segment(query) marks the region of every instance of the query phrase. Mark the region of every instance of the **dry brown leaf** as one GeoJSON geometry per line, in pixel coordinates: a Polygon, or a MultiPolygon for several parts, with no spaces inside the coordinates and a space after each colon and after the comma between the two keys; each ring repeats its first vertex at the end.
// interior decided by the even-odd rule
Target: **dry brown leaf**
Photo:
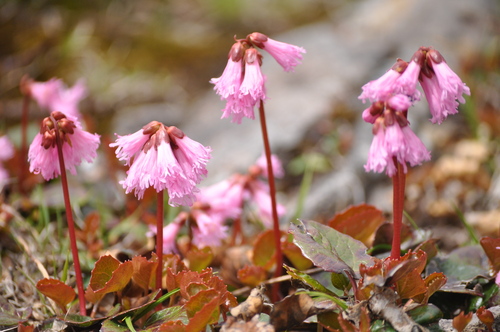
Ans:
{"type": "Polygon", "coordinates": [[[254,288],[246,300],[230,310],[231,315],[234,317],[241,318],[246,321],[250,320],[254,316],[262,312],[264,305],[264,298],[263,289],[259,288],[254,288]]]}
{"type": "Polygon", "coordinates": [[[246,322],[238,319],[234,317],[228,317],[226,323],[221,327],[220,331],[223,332],[274,332],[275,330],[272,325],[264,322],[259,322],[259,316],[255,315],[251,320],[246,322]]]}

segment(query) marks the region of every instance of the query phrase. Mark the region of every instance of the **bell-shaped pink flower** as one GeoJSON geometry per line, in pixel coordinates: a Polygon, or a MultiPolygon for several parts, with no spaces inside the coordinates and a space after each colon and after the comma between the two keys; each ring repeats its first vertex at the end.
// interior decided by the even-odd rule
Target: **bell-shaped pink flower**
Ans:
{"type": "Polygon", "coordinates": [[[431,65],[431,69],[423,75],[421,75],[421,84],[427,99],[432,117],[431,122],[440,124],[449,114],[457,114],[459,103],[466,103],[463,94],[470,95],[470,89],[462,81],[457,74],[453,72],[439,52],[430,48],[426,61],[431,65]]]}
{"type": "MultiPolygon", "coordinates": [[[[272,154],[271,156],[271,160],[273,171],[273,175],[277,178],[281,178],[283,177],[285,173],[282,164],[280,160],[276,155],[272,154]]],[[[267,159],[264,153],[258,159],[255,164],[256,166],[260,168],[261,172],[262,175],[266,177],[268,176],[267,167],[267,159]]]]}
{"type": "Polygon", "coordinates": [[[42,126],[42,130],[36,135],[28,151],[28,160],[30,163],[30,172],[37,174],[41,173],[43,177],[47,180],[60,176],[61,172],[58,161],[58,155],[55,138],[55,130],[57,130],[53,125],[53,120],[57,121],[60,135],[62,142],[62,151],[66,169],[70,171],[72,174],[76,174],[76,166],[80,165],[83,161],[92,162],[97,156],[96,150],[100,142],[100,136],[96,134],[92,134],[81,129],[80,123],[76,120],[72,120],[59,112],[52,112],[50,118],[45,118],[42,126]]]}
{"type": "Polygon", "coordinates": [[[87,93],[85,85],[81,79],[71,88],[66,88],[65,84],[59,79],[53,78],[46,82],[29,82],[28,85],[29,92],[33,98],[36,100],[40,107],[52,112],[60,112],[68,116],[79,118],[80,114],[78,108],[78,103],[85,97],[87,93]]]}
{"type": "Polygon", "coordinates": [[[188,138],[182,131],[175,127],[168,127],[157,121],[152,121],[137,132],[126,136],[119,136],[115,143],[110,144],[111,147],[117,147],[116,154],[119,159],[125,161],[126,165],[130,165],[126,179],[120,182],[127,193],[134,192],[139,199],[143,198],[144,191],[149,187],[153,187],[158,192],[167,189],[169,196],[169,204],[173,206],[183,205],[190,206],[195,200],[195,194],[198,190],[196,186],[206,174],[206,165],[210,157],[210,148],[188,138]]]}
{"type": "Polygon", "coordinates": [[[395,93],[396,89],[395,85],[397,81],[401,76],[401,73],[407,68],[407,63],[399,59],[394,66],[379,78],[371,81],[365,84],[362,88],[363,92],[358,98],[365,102],[369,100],[370,102],[385,101],[391,97],[395,93]]]}
{"type": "Polygon", "coordinates": [[[294,69],[299,63],[300,65],[303,58],[302,54],[307,52],[304,48],[300,47],[290,44],[274,40],[261,33],[254,32],[247,37],[257,46],[265,50],[282,66],[285,71],[289,72],[293,72],[294,69]]]}

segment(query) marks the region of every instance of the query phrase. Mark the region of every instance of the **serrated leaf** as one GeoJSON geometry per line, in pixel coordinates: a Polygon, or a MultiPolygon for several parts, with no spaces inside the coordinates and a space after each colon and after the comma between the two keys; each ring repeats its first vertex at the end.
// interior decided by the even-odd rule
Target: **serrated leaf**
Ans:
{"type": "Polygon", "coordinates": [[[340,273],[346,270],[357,277],[359,277],[359,265],[363,263],[367,266],[371,266],[374,262],[372,257],[366,254],[367,247],[361,242],[332,228],[314,221],[297,220],[297,223],[291,223],[289,232],[293,234],[294,238],[294,242],[302,251],[305,257],[309,258],[315,265],[322,268],[326,271],[340,273]]]}
{"type": "Polygon", "coordinates": [[[43,294],[51,299],[65,312],[68,304],[72,302],[76,295],[76,293],[73,288],[58,280],[49,278],[45,278],[37,282],[36,288],[43,294]]]}
{"type": "Polygon", "coordinates": [[[190,320],[186,327],[185,332],[194,332],[205,331],[207,325],[212,324],[216,322],[219,315],[219,298],[213,298],[210,302],[206,303],[190,320]]]}
{"type": "Polygon", "coordinates": [[[104,255],[95,264],[95,266],[91,273],[90,286],[95,293],[100,294],[104,294],[119,291],[123,289],[127,285],[131,278],[134,270],[133,265],[131,261],[121,263],[110,255],[104,255]]]}
{"type": "MultiPolygon", "coordinates": [[[[194,317],[205,305],[214,299],[219,299],[219,294],[216,290],[210,289],[206,289],[208,290],[203,290],[192,296],[188,302],[184,306],[186,310],[187,316],[190,318],[194,317]]],[[[213,317],[216,321],[210,320],[214,324],[217,320],[218,315],[217,313],[217,317],[213,317]]]]}
{"type": "Polygon", "coordinates": [[[214,256],[211,247],[206,247],[199,249],[193,245],[190,250],[185,254],[185,256],[189,263],[189,268],[194,271],[199,272],[209,266],[212,261],[214,256]]]}
{"type": "Polygon", "coordinates": [[[425,293],[427,289],[424,282],[421,277],[420,273],[415,270],[411,270],[413,271],[408,272],[404,278],[400,278],[396,283],[396,290],[399,295],[401,299],[409,299],[419,295],[425,293]]]}
{"type": "Polygon", "coordinates": [[[329,226],[362,242],[367,246],[370,246],[373,241],[377,228],[385,221],[384,213],[373,206],[364,203],[359,205],[349,207],[345,210],[335,215],[328,223],[329,226]]]}

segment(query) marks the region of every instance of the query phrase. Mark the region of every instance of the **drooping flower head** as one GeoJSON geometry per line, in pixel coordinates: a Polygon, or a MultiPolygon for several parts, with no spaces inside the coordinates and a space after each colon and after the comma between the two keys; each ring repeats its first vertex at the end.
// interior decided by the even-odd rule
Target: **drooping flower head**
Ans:
{"type": "Polygon", "coordinates": [[[463,94],[470,95],[470,89],[462,81],[457,74],[453,72],[439,52],[433,49],[428,49],[426,55],[426,66],[421,75],[420,82],[424,91],[429,104],[429,108],[432,115],[431,122],[440,124],[449,114],[457,114],[459,103],[466,103],[463,94]]]}
{"type": "Polygon", "coordinates": [[[67,88],[61,79],[53,78],[46,82],[37,82],[27,79],[22,82],[23,86],[22,91],[29,94],[38,104],[41,108],[49,111],[50,112],[60,112],[68,116],[79,118],[80,114],[78,108],[78,103],[85,97],[87,93],[85,85],[81,79],[71,88],[67,88]]]}
{"type": "Polygon", "coordinates": [[[62,146],[62,152],[65,164],[65,168],[73,174],[76,174],[76,166],[80,165],[83,160],[90,162],[97,156],[96,150],[100,142],[100,136],[96,134],[92,134],[82,129],[81,125],[75,117],[66,115],[60,112],[52,112],[50,117],[43,118],[40,132],[36,135],[28,151],[28,160],[30,163],[30,171],[36,174],[40,173],[47,181],[60,175],[61,171],[58,163],[57,139],[60,139],[62,146]]]}
{"type": "Polygon", "coordinates": [[[261,73],[262,56],[256,47],[266,50],[286,71],[293,71],[294,67],[299,64],[302,59],[302,53],[306,53],[304,49],[296,46],[276,41],[269,38],[263,34],[254,32],[245,39],[236,40],[231,49],[228,55],[228,61],[225,69],[222,75],[218,78],[213,78],[210,82],[214,84],[214,89],[221,97],[221,99],[226,101],[226,106],[223,110],[222,118],[231,118],[232,122],[240,123],[244,117],[254,119],[254,109],[257,104],[266,99],[265,84],[266,77],[261,73]]]}
{"type": "Polygon", "coordinates": [[[262,49],[266,51],[282,66],[285,71],[289,72],[294,70],[295,66],[300,65],[303,58],[302,53],[306,53],[306,50],[304,48],[293,45],[286,43],[277,41],[272,39],[261,33],[255,32],[248,36],[248,39],[252,41],[253,44],[262,49]]]}
{"type": "Polygon", "coordinates": [[[407,163],[413,166],[430,159],[430,153],[411,129],[407,120],[407,112],[411,105],[420,99],[420,93],[417,89],[418,83],[420,83],[428,101],[433,123],[441,123],[448,115],[457,113],[459,102],[464,103],[463,94],[470,94],[470,90],[447,65],[440,53],[430,47],[420,47],[418,51],[414,53],[409,63],[399,59],[396,63],[388,72],[378,79],[365,84],[362,88],[363,92],[359,97],[364,102],[368,100],[373,103],[364,110],[362,116],[365,121],[373,124],[374,139],[370,148],[367,164],[365,166],[366,171],[382,172],[384,168],[389,176],[393,176],[396,172],[395,162],[402,164],[405,172],[407,163]]]}
{"type": "Polygon", "coordinates": [[[406,174],[408,162],[412,166],[418,165],[425,161],[430,159],[430,153],[418,137],[413,132],[410,127],[406,117],[407,111],[411,104],[411,102],[407,96],[399,94],[392,97],[382,107],[375,107],[371,109],[370,118],[374,118],[373,124],[373,131],[374,137],[370,148],[367,162],[365,165],[365,171],[374,171],[379,173],[385,170],[387,175],[391,177],[395,175],[396,171],[396,162],[401,163],[406,174]]]}
{"type": "Polygon", "coordinates": [[[149,187],[153,187],[158,192],[167,189],[169,196],[169,204],[173,206],[184,205],[188,206],[192,205],[195,199],[194,195],[198,190],[195,186],[207,175],[206,165],[210,158],[211,149],[187,137],[181,130],[174,126],[168,127],[157,121],[152,121],[140,130],[132,134],[118,137],[115,143],[110,144],[111,147],[117,147],[116,154],[120,160],[124,160],[126,165],[130,166],[126,179],[120,182],[127,193],[134,192],[139,199],[143,198],[144,191],[149,187]]]}

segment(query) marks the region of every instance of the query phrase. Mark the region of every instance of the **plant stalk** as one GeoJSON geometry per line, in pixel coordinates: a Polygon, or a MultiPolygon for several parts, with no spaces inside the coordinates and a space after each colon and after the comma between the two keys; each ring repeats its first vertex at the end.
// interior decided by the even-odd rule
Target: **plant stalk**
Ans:
{"type": "Polygon", "coordinates": [[[155,285],[156,289],[162,289],[162,282],[163,260],[163,227],[164,205],[164,194],[163,190],[157,193],[157,229],[156,248],[156,252],[158,259],[158,264],[156,274],[156,281],[155,285]]]}
{"type": "Polygon", "coordinates": [[[394,157],[394,162],[396,166],[396,173],[393,177],[393,237],[391,253],[391,258],[396,259],[400,258],[401,254],[401,236],[402,222],[404,207],[404,202],[406,175],[404,172],[403,166],[394,157]]]}
{"type": "MultiPolygon", "coordinates": [[[[267,164],[268,181],[269,185],[271,202],[275,246],[276,271],[275,269],[274,277],[278,277],[282,275],[283,257],[281,247],[281,234],[277,210],[276,195],[275,180],[273,172],[271,154],[264,109],[264,105],[262,100],[260,100],[259,110],[259,114],[263,138],[264,147],[267,164]]],[[[279,284],[277,283],[272,285],[272,290],[271,294],[273,303],[279,301],[279,284]]]]}
{"type": "Polygon", "coordinates": [[[70,239],[70,245],[74,263],[76,280],[78,293],[80,312],[81,316],[86,316],[86,307],[82,274],[80,264],[75,232],[75,226],[72,214],[67,178],[63,154],[62,145],[63,143],[59,134],[59,129],[56,121],[51,115],[51,119],[55,126],[56,141],[61,177],[61,181],[63,192],[66,214],[70,239]]]}

